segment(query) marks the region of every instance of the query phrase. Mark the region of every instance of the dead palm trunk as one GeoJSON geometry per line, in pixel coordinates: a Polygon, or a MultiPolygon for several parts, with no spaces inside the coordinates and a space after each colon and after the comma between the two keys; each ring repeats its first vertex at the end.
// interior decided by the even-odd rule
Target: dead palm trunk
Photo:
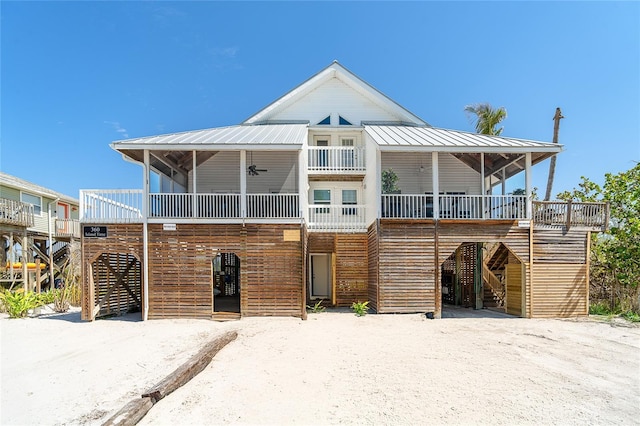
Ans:
{"type": "MultiPolygon", "coordinates": [[[[549,170],[548,179],[544,201],[550,201],[551,193],[555,175],[556,161],[556,155],[552,155],[550,162],[550,166],[549,170]]],[[[554,124],[553,143],[556,144],[558,143],[558,136],[560,119],[564,118],[561,113],[559,106],[556,110],[554,117],[554,124]]]]}

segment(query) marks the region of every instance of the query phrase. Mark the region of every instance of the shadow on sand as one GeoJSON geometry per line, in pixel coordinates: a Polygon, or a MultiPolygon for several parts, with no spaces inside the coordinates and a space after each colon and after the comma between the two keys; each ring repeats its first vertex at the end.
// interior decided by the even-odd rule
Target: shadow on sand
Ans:
{"type": "Polygon", "coordinates": [[[476,310],[472,308],[468,308],[450,305],[443,305],[442,312],[442,319],[471,318],[483,318],[506,319],[519,319],[519,317],[505,313],[501,311],[490,309],[482,309],[476,310]]]}
{"type": "MultiPolygon", "coordinates": [[[[59,313],[47,313],[36,316],[37,319],[50,320],[56,320],[74,323],[81,323],[88,322],[81,319],[81,311],[71,311],[73,312],[59,313]]],[[[113,316],[96,319],[96,321],[110,321],[133,322],[138,322],[142,321],[141,312],[135,312],[117,316],[113,316]]]]}

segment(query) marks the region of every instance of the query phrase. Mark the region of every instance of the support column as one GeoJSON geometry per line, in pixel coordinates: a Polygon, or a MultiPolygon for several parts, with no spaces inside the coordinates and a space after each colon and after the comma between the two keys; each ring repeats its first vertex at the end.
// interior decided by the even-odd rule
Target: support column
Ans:
{"type": "MultiPolygon", "coordinates": [[[[148,236],[148,214],[149,192],[149,177],[150,171],[149,162],[150,158],[148,150],[144,150],[144,162],[143,169],[144,169],[142,210],[143,210],[143,281],[143,287],[142,291],[143,295],[142,310],[142,317],[143,321],[148,320],[149,294],[148,296],[149,282],[149,269],[148,236]]],[[[92,314],[93,318],[96,316],[92,314]]]]}
{"type": "Polygon", "coordinates": [[[240,190],[241,192],[240,197],[241,217],[244,218],[246,217],[247,203],[246,197],[247,193],[246,189],[247,183],[247,171],[246,154],[246,150],[240,150],[240,190]]]}
{"type": "Polygon", "coordinates": [[[193,150],[192,153],[192,208],[193,212],[192,217],[196,217],[197,213],[198,213],[197,204],[197,151],[193,150]]]}
{"type": "Polygon", "coordinates": [[[532,161],[531,153],[527,152],[525,156],[525,192],[527,201],[526,210],[526,215],[527,219],[532,219],[532,177],[531,173],[532,161]]]}
{"type": "Polygon", "coordinates": [[[501,195],[506,195],[506,170],[504,167],[501,172],[502,173],[501,184],[501,195]]]}
{"type": "Polygon", "coordinates": [[[481,202],[481,216],[484,220],[486,217],[486,205],[485,200],[486,196],[485,179],[485,164],[484,160],[485,160],[483,151],[480,153],[480,157],[481,181],[481,191],[482,195],[481,202]]]}
{"type": "Polygon", "coordinates": [[[432,152],[432,166],[433,202],[433,218],[437,220],[439,217],[439,181],[438,158],[438,152],[432,152]]]}

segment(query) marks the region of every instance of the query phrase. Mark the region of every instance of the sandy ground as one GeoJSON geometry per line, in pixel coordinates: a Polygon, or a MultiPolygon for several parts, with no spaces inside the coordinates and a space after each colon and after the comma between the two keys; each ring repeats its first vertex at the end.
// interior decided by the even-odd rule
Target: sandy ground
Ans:
{"type": "Polygon", "coordinates": [[[621,323],[613,324],[595,320],[525,320],[482,312],[453,310],[447,319],[429,320],[420,315],[369,315],[359,318],[348,312],[311,313],[307,321],[291,318],[249,318],[223,324],[205,320],[173,320],[137,321],[138,315],[86,323],[80,321],[78,312],[17,320],[0,317],[1,381],[0,424],[7,425],[101,424],[126,403],[146,391],[198,351],[207,341],[228,330],[238,330],[238,339],[223,349],[203,372],[181,388],[156,404],[139,424],[143,425],[257,424],[503,424],[640,424],[640,328],[621,323]]]}

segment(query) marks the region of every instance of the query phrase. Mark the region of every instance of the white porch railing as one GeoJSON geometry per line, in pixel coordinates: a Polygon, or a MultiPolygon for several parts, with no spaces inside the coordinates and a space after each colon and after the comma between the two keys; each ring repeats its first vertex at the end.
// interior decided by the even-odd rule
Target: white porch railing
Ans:
{"type": "Polygon", "coordinates": [[[80,190],[80,222],[86,222],[109,223],[130,222],[138,222],[142,221],[142,202],[143,190],[80,190]]]}
{"type": "MultiPolygon", "coordinates": [[[[439,218],[444,219],[526,219],[526,196],[514,195],[489,195],[485,196],[479,195],[449,195],[441,194],[439,198],[439,218]]],[[[429,219],[434,218],[434,199],[432,195],[412,194],[382,194],[382,218],[410,219],[408,218],[429,219]]]]}
{"type": "MultiPolygon", "coordinates": [[[[301,218],[298,194],[247,194],[246,199],[246,215],[241,210],[241,194],[203,194],[181,193],[155,193],[149,195],[149,210],[148,217],[156,219],[220,219],[261,218],[272,219],[301,218]]],[[[81,221],[86,222],[110,223],[115,222],[133,222],[142,220],[142,190],[126,190],[110,191],[96,190],[92,191],[82,190],[80,202],[81,221]]]]}
{"type": "Polygon", "coordinates": [[[299,218],[301,214],[299,204],[299,198],[298,194],[247,194],[247,218],[299,218]]]}
{"type": "Polygon", "coordinates": [[[365,164],[365,147],[308,147],[308,173],[346,174],[359,172],[363,173],[366,171],[365,164]]]}
{"type": "MultiPolygon", "coordinates": [[[[197,215],[193,217],[204,218],[241,218],[240,194],[196,194],[197,202],[197,215]]],[[[193,194],[181,194],[187,196],[192,204],[193,194]]],[[[179,218],[190,218],[189,214],[182,216],[175,216],[179,218]]],[[[166,195],[176,195],[174,194],[163,194],[166,195]]]]}
{"type": "Polygon", "coordinates": [[[309,206],[309,218],[308,229],[316,231],[353,231],[353,232],[366,230],[365,213],[365,205],[327,205],[317,204],[309,206]]]}
{"type": "Polygon", "coordinates": [[[79,220],[73,219],[56,219],[55,224],[55,236],[61,238],[80,238],[80,224],[79,220]]]}

